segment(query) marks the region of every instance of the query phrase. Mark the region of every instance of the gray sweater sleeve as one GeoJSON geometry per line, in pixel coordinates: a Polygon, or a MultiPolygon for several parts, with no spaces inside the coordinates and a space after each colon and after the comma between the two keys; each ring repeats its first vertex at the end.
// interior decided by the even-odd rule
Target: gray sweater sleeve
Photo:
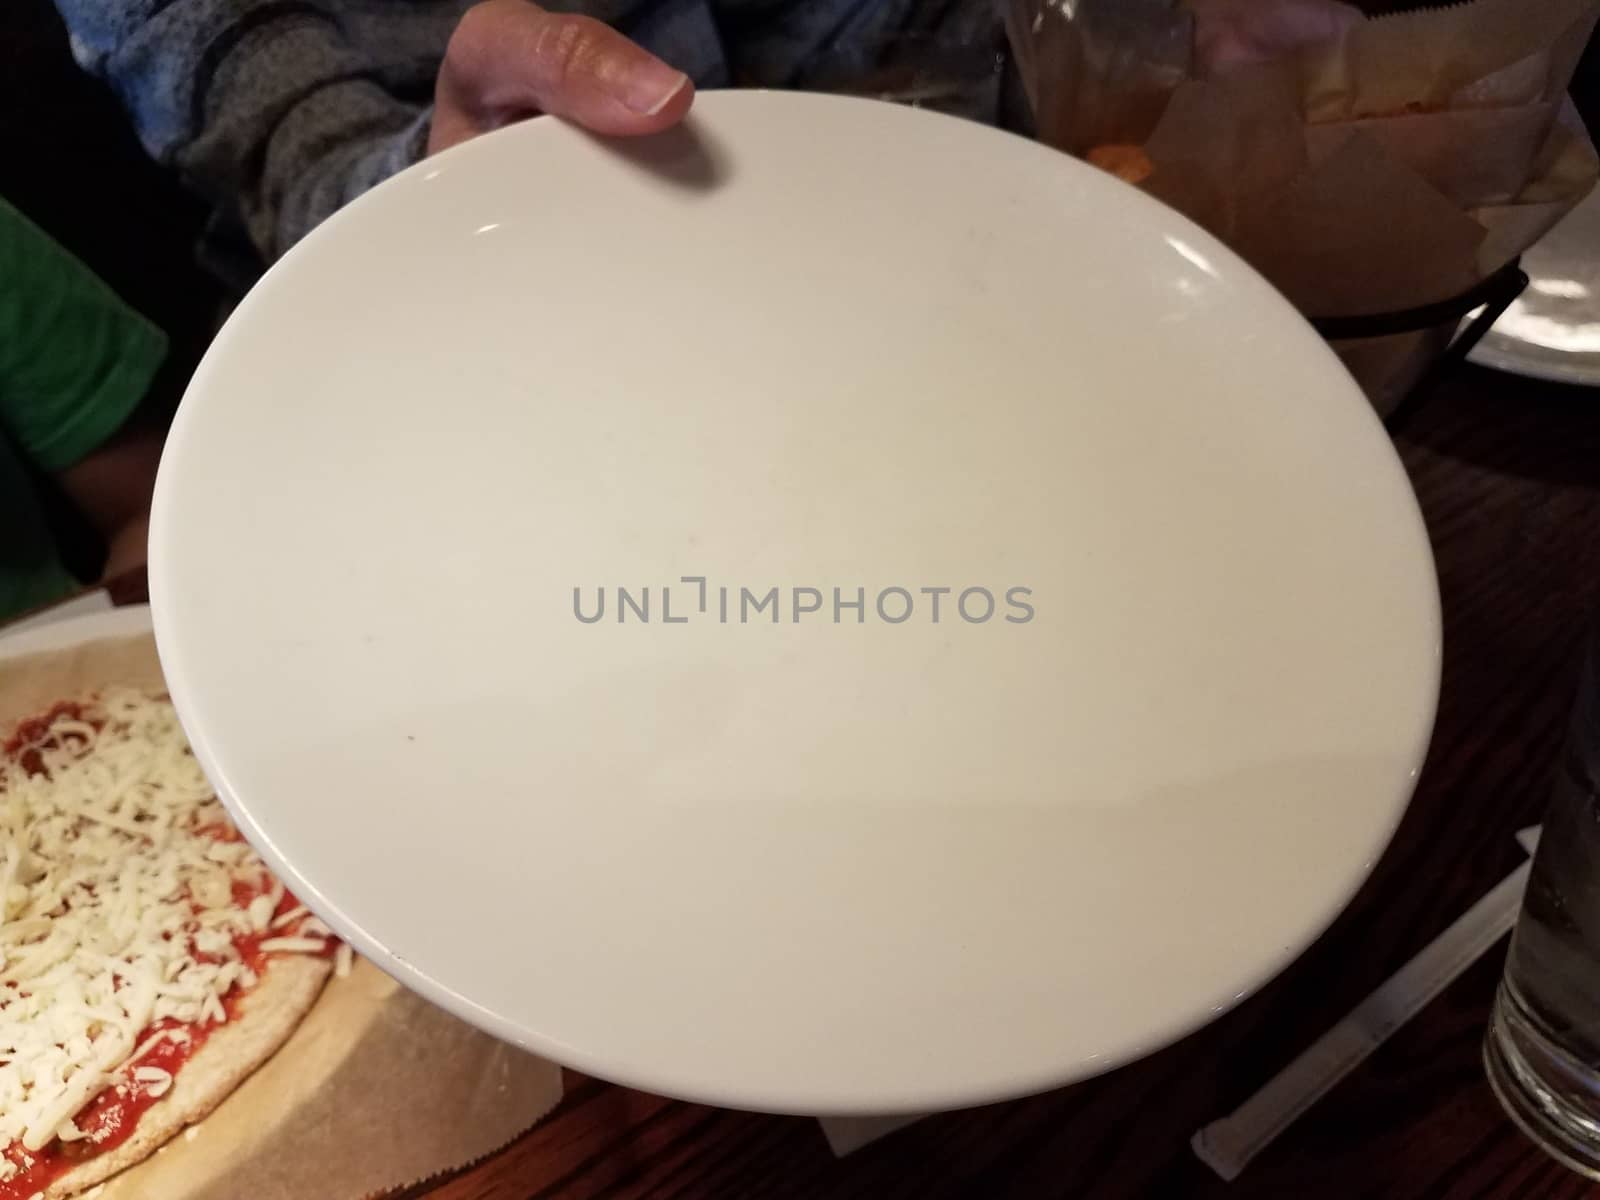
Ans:
{"type": "MultiPolygon", "coordinates": [[[[425,153],[433,83],[451,33],[471,0],[54,0],[70,31],[77,61],[114,88],[150,155],[179,171],[216,208],[224,226],[243,228],[261,259],[270,263],[330,213],[425,153]]],[[[701,87],[739,82],[776,87],[838,86],[844,77],[868,73],[897,45],[915,57],[953,45],[983,50],[995,19],[991,0],[541,0],[551,10],[582,11],[609,23],[691,75],[701,87]]],[[[992,118],[991,83],[979,80],[980,97],[969,114],[992,118]]]]}
{"type": "Polygon", "coordinates": [[[79,65],[108,82],[130,115],[145,149],[159,161],[178,169],[188,183],[244,228],[263,259],[270,262],[332,212],[377,182],[421,157],[426,142],[433,80],[446,43],[466,0],[59,0],[79,65]]]}

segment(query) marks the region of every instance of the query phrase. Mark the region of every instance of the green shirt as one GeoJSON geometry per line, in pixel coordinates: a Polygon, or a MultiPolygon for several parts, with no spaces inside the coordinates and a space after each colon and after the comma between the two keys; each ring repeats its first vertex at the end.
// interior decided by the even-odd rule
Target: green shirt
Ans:
{"type": "Polygon", "coordinates": [[[8,204],[0,200],[0,620],[53,600],[79,587],[62,563],[33,482],[36,474],[51,474],[72,466],[108,440],[138,408],[167,352],[165,335],[131,309],[81,263],[8,204]]]}

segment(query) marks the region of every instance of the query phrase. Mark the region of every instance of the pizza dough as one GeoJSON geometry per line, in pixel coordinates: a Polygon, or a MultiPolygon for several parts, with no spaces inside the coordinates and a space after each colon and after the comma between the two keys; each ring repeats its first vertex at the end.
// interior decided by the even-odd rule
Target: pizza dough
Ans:
{"type": "Polygon", "coordinates": [[[214,1032],[177,1073],[170,1091],[141,1115],[135,1133],[119,1145],[58,1177],[44,1192],[44,1200],[66,1200],[148,1157],[185,1127],[202,1120],[280,1047],[315,1003],[333,968],[327,959],[296,956],[273,959],[256,986],[241,999],[235,1018],[214,1032]]]}
{"type": "Polygon", "coordinates": [[[192,755],[168,699],[135,689],[119,688],[55,704],[48,713],[18,721],[0,740],[0,1160],[0,1191],[10,1196],[69,1198],[143,1160],[184,1127],[205,1117],[284,1042],[314,1004],[328,977],[350,952],[275,880],[228,821],[192,755]]]}

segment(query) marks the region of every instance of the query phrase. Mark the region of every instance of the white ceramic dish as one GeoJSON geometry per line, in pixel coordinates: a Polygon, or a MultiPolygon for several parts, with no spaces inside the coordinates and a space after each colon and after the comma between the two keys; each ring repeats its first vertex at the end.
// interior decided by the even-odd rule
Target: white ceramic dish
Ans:
{"type": "Polygon", "coordinates": [[[1600,190],[1594,191],[1522,257],[1522,268],[1530,278],[1528,288],[1514,301],[1468,356],[1473,362],[1502,371],[1564,383],[1593,386],[1600,383],[1600,190]]]}
{"type": "Polygon", "coordinates": [[[1267,285],[1197,228],[1129,188],[1041,147],[959,121],[865,101],[743,93],[701,96],[691,132],[620,148],[544,120],[505,130],[418,166],[336,215],[268,274],[217,339],[181,407],[157,484],[151,576],[156,632],[169,683],[199,756],[248,836],[315,910],[404,982],[480,1026],[575,1067],[653,1090],[746,1108],[841,1115],[948,1108],[1048,1088],[1157,1048],[1231,1005],[1290,961],[1345,904],[1389,839],[1423,757],[1438,685],[1439,613],[1429,548],[1407,480],[1365,399],[1318,339],[1267,285]],[[761,600],[780,587],[783,620],[738,621],[741,587],[761,600]],[[617,620],[617,588],[648,588],[651,621],[617,620]],[[965,588],[989,588],[995,615],[969,623],[954,607],[965,588]]]}

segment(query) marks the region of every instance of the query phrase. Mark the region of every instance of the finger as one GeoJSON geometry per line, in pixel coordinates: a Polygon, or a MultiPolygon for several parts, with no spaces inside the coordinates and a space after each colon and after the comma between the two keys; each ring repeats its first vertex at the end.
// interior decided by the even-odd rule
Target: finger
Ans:
{"type": "Polygon", "coordinates": [[[438,81],[435,142],[449,143],[536,111],[556,115],[606,135],[621,136],[658,132],[680,121],[692,102],[693,88],[689,78],[602,23],[583,16],[549,13],[523,0],[490,0],[467,11],[452,38],[438,81]]]}

